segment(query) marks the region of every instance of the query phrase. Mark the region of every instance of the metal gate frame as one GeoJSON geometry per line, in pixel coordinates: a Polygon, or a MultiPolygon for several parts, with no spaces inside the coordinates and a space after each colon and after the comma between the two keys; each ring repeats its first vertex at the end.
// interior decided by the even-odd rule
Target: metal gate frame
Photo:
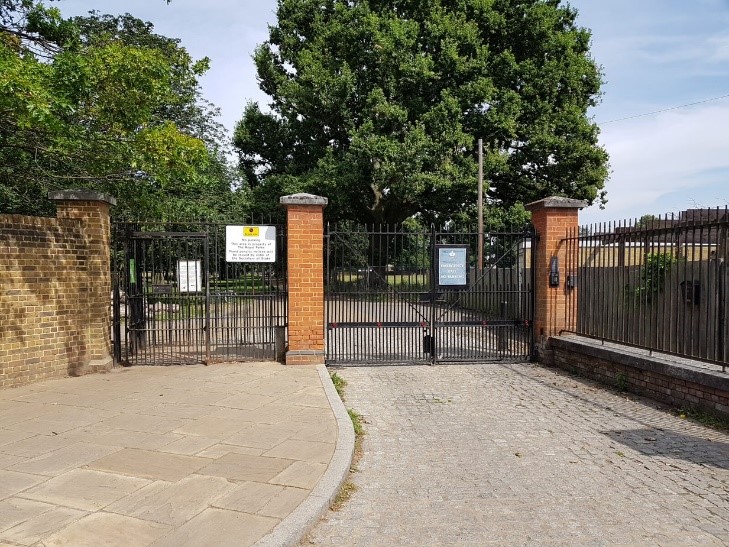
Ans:
{"type": "Polygon", "coordinates": [[[452,229],[410,231],[402,227],[345,227],[328,227],[325,236],[327,265],[326,272],[326,363],[341,365],[368,364],[431,364],[457,362],[519,361],[533,359],[534,259],[533,249],[536,236],[531,226],[514,229],[494,229],[479,236],[478,231],[459,231],[452,229]],[[466,288],[450,288],[436,285],[436,248],[443,246],[471,248],[469,277],[470,285],[466,288]],[[477,264],[480,253],[484,258],[482,269],[477,264]],[[482,253],[478,252],[478,241],[483,241],[482,253]]]}
{"type": "Polygon", "coordinates": [[[280,360],[284,354],[287,320],[287,285],[285,251],[285,227],[269,222],[202,223],[185,225],[122,223],[114,223],[112,252],[113,304],[112,341],[115,362],[127,365],[208,364],[217,361],[275,359],[280,360]],[[225,261],[225,225],[275,224],[277,231],[277,258],[275,263],[229,263],[225,261]]]}

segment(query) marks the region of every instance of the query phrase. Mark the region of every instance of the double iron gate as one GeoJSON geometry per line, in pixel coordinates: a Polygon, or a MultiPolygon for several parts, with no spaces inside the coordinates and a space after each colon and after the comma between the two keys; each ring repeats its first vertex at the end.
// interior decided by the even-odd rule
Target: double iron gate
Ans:
{"type": "Polygon", "coordinates": [[[326,361],[332,364],[370,364],[517,361],[531,358],[533,345],[533,308],[532,249],[536,239],[531,228],[489,230],[480,235],[477,231],[407,229],[403,227],[358,227],[347,225],[329,228],[326,237],[326,361]]]}
{"type": "MultiPolygon", "coordinates": [[[[276,226],[265,234],[275,234],[275,262],[227,262],[226,257],[226,224],[149,225],[118,223],[113,226],[113,316],[112,335],[115,361],[131,365],[149,365],[211,363],[216,361],[272,359],[280,358],[285,346],[287,281],[286,272],[285,227],[276,226]]],[[[259,236],[260,226],[239,227],[249,230],[251,236],[259,236]]]]}
{"type": "MultiPolygon", "coordinates": [[[[325,234],[326,288],[326,362],[333,364],[377,364],[512,361],[530,359],[533,345],[532,318],[533,305],[532,248],[536,240],[531,228],[488,230],[480,235],[475,231],[409,229],[405,227],[366,228],[349,225],[329,228],[325,234]]],[[[286,227],[275,225],[275,262],[231,262],[226,259],[226,224],[175,225],[118,223],[113,226],[113,314],[112,337],[116,362],[132,365],[190,364],[237,360],[281,360],[285,351],[287,319],[286,227]]]]}

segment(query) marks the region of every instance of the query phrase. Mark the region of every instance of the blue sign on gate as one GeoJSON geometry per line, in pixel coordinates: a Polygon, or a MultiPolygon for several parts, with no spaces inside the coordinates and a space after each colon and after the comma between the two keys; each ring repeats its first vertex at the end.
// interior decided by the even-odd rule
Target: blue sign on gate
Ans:
{"type": "Polygon", "coordinates": [[[464,245],[437,245],[437,272],[438,286],[448,288],[467,288],[468,284],[468,247],[464,245]]]}

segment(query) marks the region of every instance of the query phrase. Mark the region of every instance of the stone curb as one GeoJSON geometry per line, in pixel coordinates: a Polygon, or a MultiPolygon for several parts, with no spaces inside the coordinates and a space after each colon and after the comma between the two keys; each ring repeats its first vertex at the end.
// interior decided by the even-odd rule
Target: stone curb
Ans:
{"type": "Polygon", "coordinates": [[[277,547],[297,545],[330,506],[348,475],[353,456],[355,437],[353,426],[347,411],[335,389],[325,365],[317,365],[317,370],[337,423],[338,433],[335,451],[324,474],[306,499],[290,514],[286,517],[268,534],[255,543],[255,547],[277,547]]]}

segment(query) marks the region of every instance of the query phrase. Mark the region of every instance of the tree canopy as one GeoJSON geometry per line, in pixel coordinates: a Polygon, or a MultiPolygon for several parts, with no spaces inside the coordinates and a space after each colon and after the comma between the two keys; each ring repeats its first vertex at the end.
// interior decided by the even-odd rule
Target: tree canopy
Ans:
{"type": "Polygon", "coordinates": [[[598,127],[587,118],[587,109],[599,100],[601,72],[589,54],[590,32],[576,25],[576,10],[554,0],[278,0],[277,24],[269,28],[269,39],[258,47],[254,56],[261,89],[271,97],[270,111],[263,111],[257,103],[248,104],[233,136],[242,172],[259,203],[271,203],[281,193],[306,191],[330,197],[329,217],[374,222],[396,223],[417,213],[425,220],[449,220],[474,210],[477,177],[476,140],[485,139],[485,174],[491,203],[503,208],[555,194],[602,202],[608,170],[606,152],[597,144],[598,127]]]}
{"type": "Polygon", "coordinates": [[[58,10],[35,0],[0,0],[0,212],[47,214],[53,210],[46,197],[49,188],[90,187],[115,195],[120,203],[113,214],[138,218],[196,217],[215,214],[230,204],[232,178],[224,158],[224,133],[215,121],[216,109],[201,99],[197,79],[208,69],[209,59],[194,61],[178,41],[155,34],[152,26],[129,15],[114,17],[91,12],[87,17],[64,19],[58,10]]]}

